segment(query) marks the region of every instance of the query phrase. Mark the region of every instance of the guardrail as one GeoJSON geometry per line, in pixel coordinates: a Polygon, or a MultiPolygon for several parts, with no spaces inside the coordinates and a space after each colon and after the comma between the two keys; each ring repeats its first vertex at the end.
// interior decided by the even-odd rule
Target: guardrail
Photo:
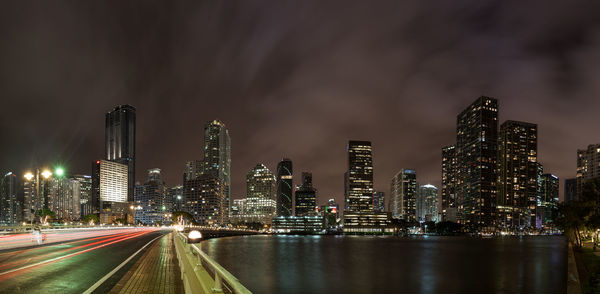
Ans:
{"type": "Polygon", "coordinates": [[[181,272],[181,276],[185,289],[185,293],[223,293],[250,294],[251,292],[240,283],[238,279],[200,249],[197,245],[188,243],[188,237],[177,231],[177,237],[175,242],[176,252],[181,272]]]}

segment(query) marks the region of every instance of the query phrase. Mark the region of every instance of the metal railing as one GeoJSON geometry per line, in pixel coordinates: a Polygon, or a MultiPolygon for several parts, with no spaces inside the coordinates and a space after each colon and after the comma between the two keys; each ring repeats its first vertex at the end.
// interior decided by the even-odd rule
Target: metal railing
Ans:
{"type": "Polygon", "coordinates": [[[177,234],[180,244],[176,244],[177,255],[186,293],[197,293],[208,292],[197,288],[209,289],[213,293],[223,293],[250,294],[251,292],[239,282],[239,280],[214,260],[205,253],[195,244],[189,244],[187,236],[179,232],[177,234]],[[202,275],[197,272],[203,270],[210,273],[212,280],[208,281],[202,278],[202,275]],[[193,268],[186,268],[186,261],[193,261],[193,268]],[[193,285],[202,284],[202,287],[194,287],[193,285]],[[194,281],[190,281],[185,279],[197,279],[194,281]],[[213,285],[205,285],[210,282],[213,285]],[[194,274],[189,273],[190,269],[194,274]],[[180,252],[181,247],[184,252],[180,252]]]}

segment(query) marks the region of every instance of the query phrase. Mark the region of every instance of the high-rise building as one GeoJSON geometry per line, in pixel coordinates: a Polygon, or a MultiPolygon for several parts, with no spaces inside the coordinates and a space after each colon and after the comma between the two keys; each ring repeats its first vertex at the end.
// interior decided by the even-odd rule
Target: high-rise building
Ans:
{"type": "Polygon", "coordinates": [[[585,149],[577,149],[577,173],[576,177],[577,181],[576,192],[576,200],[580,200],[582,196],[583,186],[586,181],[594,179],[600,177],[600,144],[591,144],[585,149]]]}
{"type": "Polygon", "coordinates": [[[33,172],[27,172],[24,174],[23,187],[23,220],[27,222],[31,222],[35,221],[35,213],[38,211],[48,207],[48,195],[50,188],[50,183],[53,175],[51,171],[47,169],[40,170],[35,168],[33,172]]]}
{"type": "Polygon", "coordinates": [[[119,220],[126,219],[129,213],[128,188],[128,178],[129,174],[128,165],[106,160],[98,160],[93,164],[92,177],[92,198],[98,197],[100,216],[100,223],[113,223],[119,220]]]}
{"type": "Polygon", "coordinates": [[[74,175],[70,180],[71,190],[73,194],[73,199],[79,199],[79,210],[80,214],[79,219],[84,219],[87,215],[94,214],[98,214],[98,206],[94,206],[94,202],[92,198],[92,177],[88,175],[74,175]]]}
{"type": "Polygon", "coordinates": [[[441,207],[442,210],[441,215],[443,221],[448,221],[457,222],[457,203],[456,195],[457,165],[456,149],[454,145],[450,145],[442,148],[442,172],[441,207]]]}
{"type": "Polygon", "coordinates": [[[491,227],[495,225],[496,216],[495,211],[496,202],[497,160],[498,116],[498,104],[496,99],[482,96],[476,100],[457,116],[457,139],[456,146],[457,168],[456,191],[458,203],[458,221],[467,225],[483,227],[491,227]]]}
{"type": "Polygon", "coordinates": [[[296,187],[295,196],[295,216],[311,216],[316,215],[316,194],[317,190],[313,187],[312,182],[312,173],[308,172],[302,172],[302,184],[296,187]]]}
{"type": "Polygon", "coordinates": [[[133,106],[127,105],[120,105],[115,107],[112,111],[106,113],[105,120],[105,159],[111,161],[127,165],[128,169],[127,177],[128,181],[127,186],[127,202],[133,202],[135,186],[135,170],[136,124],[136,110],[133,106]]]}
{"type": "Polygon", "coordinates": [[[420,222],[427,222],[431,221],[435,222],[439,221],[438,218],[438,188],[432,185],[428,184],[419,187],[418,197],[417,204],[417,220],[420,222]]]}
{"type": "Polygon", "coordinates": [[[348,160],[348,170],[345,175],[345,211],[360,212],[373,212],[373,175],[372,152],[371,142],[367,141],[349,141],[347,148],[348,160]]]}
{"type": "Polygon", "coordinates": [[[179,185],[177,186],[167,188],[167,194],[169,199],[170,197],[172,204],[172,211],[175,212],[179,211],[183,211],[184,207],[183,190],[183,185],[179,185]]]}
{"type": "Polygon", "coordinates": [[[540,195],[538,200],[537,211],[538,220],[537,227],[540,228],[544,225],[548,225],[553,223],[557,216],[558,211],[559,193],[559,178],[553,174],[545,173],[540,177],[541,187],[540,195]]]}
{"type": "Polygon", "coordinates": [[[537,133],[537,125],[525,122],[508,120],[501,125],[498,141],[498,162],[497,203],[498,225],[507,228],[517,228],[534,227],[536,223],[536,210],[538,191],[537,133]]]}
{"type": "Polygon", "coordinates": [[[382,191],[374,191],[373,196],[373,203],[374,211],[377,212],[384,212],[385,210],[385,193],[382,191]]]}
{"type": "Polygon", "coordinates": [[[203,162],[199,160],[192,160],[194,161],[190,161],[186,162],[186,166],[185,168],[183,181],[186,181],[191,180],[201,175],[203,171],[203,162]]]}
{"type": "Polygon", "coordinates": [[[167,195],[167,189],[163,180],[162,179],[161,170],[158,168],[148,169],[147,179],[144,185],[136,187],[135,204],[136,209],[134,213],[135,222],[139,223],[152,225],[157,224],[164,224],[170,222],[168,215],[171,211],[171,202],[167,195]]]}
{"type": "Polygon", "coordinates": [[[226,199],[226,194],[224,190],[225,185],[222,184],[219,178],[209,174],[203,174],[193,179],[184,182],[183,189],[183,198],[185,201],[185,208],[195,219],[198,223],[206,225],[217,225],[219,226],[226,225],[228,221],[228,207],[226,199]]]}
{"type": "Polygon", "coordinates": [[[246,180],[246,194],[247,198],[262,198],[275,200],[275,196],[276,192],[275,185],[276,180],[273,174],[265,165],[261,164],[257,164],[254,168],[247,173],[246,180]]]}
{"type": "Polygon", "coordinates": [[[54,212],[57,219],[63,221],[76,221],[80,219],[81,215],[81,205],[79,197],[79,193],[73,193],[73,183],[71,179],[62,175],[55,175],[49,182],[49,189],[47,197],[47,208],[54,212]]]}
{"type": "Polygon", "coordinates": [[[285,158],[279,162],[277,169],[277,216],[291,216],[293,213],[292,207],[293,189],[293,184],[292,161],[289,159],[285,158]]]}
{"type": "Polygon", "coordinates": [[[571,178],[569,179],[565,179],[564,188],[564,201],[565,203],[576,200],[577,183],[577,179],[575,178],[571,178]]]}
{"type": "Polygon", "coordinates": [[[208,174],[219,179],[219,183],[223,186],[223,190],[226,196],[226,207],[222,208],[224,213],[229,214],[229,209],[231,205],[231,175],[230,171],[231,161],[231,145],[229,133],[224,123],[217,120],[206,122],[204,129],[204,146],[203,173],[208,174]]]}
{"type": "Polygon", "coordinates": [[[391,195],[392,209],[391,213],[393,218],[402,219],[409,222],[417,221],[416,215],[417,193],[417,188],[416,171],[409,169],[402,169],[392,178],[391,185],[391,195]]]}
{"type": "Polygon", "coordinates": [[[6,226],[18,224],[22,221],[22,212],[21,199],[19,199],[18,186],[18,181],[16,176],[13,172],[8,172],[5,176],[0,179],[0,226],[6,226]]]}

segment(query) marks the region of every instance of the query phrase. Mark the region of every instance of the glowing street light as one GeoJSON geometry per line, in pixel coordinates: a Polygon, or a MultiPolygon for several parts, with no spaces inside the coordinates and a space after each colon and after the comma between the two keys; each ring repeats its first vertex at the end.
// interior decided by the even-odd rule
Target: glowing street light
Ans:
{"type": "Polygon", "coordinates": [[[51,176],[52,176],[52,172],[49,171],[49,170],[45,170],[42,172],[42,176],[47,179],[51,176]]]}
{"type": "Polygon", "coordinates": [[[63,176],[65,172],[63,168],[61,167],[57,167],[55,170],[55,174],[59,177],[62,177],[63,176]]]}
{"type": "Polygon", "coordinates": [[[31,172],[27,172],[24,176],[24,178],[28,181],[30,181],[34,176],[31,172]]]}

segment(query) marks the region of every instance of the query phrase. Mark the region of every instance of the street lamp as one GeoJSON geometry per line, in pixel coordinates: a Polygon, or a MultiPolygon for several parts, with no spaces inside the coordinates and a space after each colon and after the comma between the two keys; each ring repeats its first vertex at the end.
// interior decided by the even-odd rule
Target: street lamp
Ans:
{"type": "Polygon", "coordinates": [[[57,167],[55,170],[55,174],[59,177],[62,177],[63,176],[65,172],[63,168],[61,167],[57,167]]]}
{"type": "Polygon", "coordinates": [[[49,170],[45,170],[41,173],[43,177],[47,179],[51,176],[52,176],[52,172],[49,171],[49,170]]]}
{"type": "Polygon", "coordinates": [[[30,181],[34,176],[31,172],[27,172],[26,174],[25,172],[24,178],[28,181],[30,181]]]}

